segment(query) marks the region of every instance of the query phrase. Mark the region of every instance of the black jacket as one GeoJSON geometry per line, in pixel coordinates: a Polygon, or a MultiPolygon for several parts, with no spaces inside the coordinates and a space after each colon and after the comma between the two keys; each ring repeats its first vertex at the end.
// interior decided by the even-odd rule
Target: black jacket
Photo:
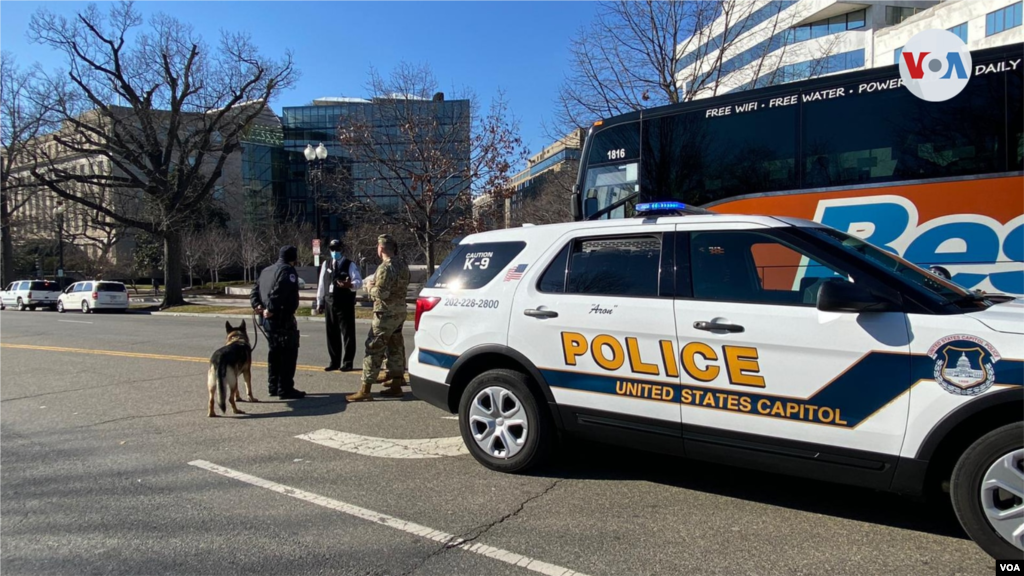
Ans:
{"type": "Polygon", "coordinates": [[[260,275],[250,294],[250,303],[254,309],[260,306],[279,317],[289,317],[294,315],[299,305],[299,287],[297,273],[293,266],[282,260],[279,261],[263,270],[260,275]]]}

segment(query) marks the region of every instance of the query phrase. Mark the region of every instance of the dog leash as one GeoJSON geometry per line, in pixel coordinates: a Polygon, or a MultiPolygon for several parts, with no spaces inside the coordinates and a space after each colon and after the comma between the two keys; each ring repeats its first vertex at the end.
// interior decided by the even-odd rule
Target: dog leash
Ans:
{"type": "Polygon", "coordinates": [[[255,350],[258,343],[258,339],[259,333],[263,333],[264,337],[269,340],[269,337],[264,330],[261,320],[262,318],[257,319],[256,314],[256,310],[252,308],[251,316],[253,323],[257,329],[257,332],[254,336],[254,341],[250,349],[250,353],[255,350]]]}

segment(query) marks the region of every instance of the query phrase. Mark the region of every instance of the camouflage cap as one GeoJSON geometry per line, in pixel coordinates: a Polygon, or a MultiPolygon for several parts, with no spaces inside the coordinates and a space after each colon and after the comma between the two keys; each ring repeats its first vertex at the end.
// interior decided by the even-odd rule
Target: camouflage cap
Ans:
{"type": "Polygon", "coordinates": [[[378,244],[388,247],[393,250],[397,250],[397,244],[394,239],[390,234],[382,234],[378,236],[378,244]]]}

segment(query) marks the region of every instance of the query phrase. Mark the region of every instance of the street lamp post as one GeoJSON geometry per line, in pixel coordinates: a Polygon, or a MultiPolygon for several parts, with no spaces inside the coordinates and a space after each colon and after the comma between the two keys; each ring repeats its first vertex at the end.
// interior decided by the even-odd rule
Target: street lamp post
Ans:
{"type": "Polygon", "coordinates": [[[309,143],[304,150],[304,155],[307,161],[307,183],[312,188],[314,199],[314,211],[316,238],[321,240],[322,229],[321,206],[322,184],[323,176],[322,171],[324,162],[328,155],[328,150],[320,142],[315,149],[309,143]]]}
{"type": "Polygon", "coordinates": [[[62,285],[64,274],[64,254],[63,231],[63,223],[66,207],[62,201],[57,203],[57,205],[54,209],[53,212],[57,222],[57,231],[59,250],[59,265],[57,273],[58,280],[58,284],[62,285]]]}

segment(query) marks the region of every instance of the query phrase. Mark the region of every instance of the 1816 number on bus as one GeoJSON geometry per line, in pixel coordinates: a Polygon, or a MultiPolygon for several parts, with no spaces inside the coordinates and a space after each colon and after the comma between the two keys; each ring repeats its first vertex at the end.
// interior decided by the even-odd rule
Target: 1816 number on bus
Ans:
{"type": "Polygon", "coordinates": [[[609,150],[607,153],[608,160],[615,160],[622,159],[626,157],[626,151],[624,148],[609,150]]]}

